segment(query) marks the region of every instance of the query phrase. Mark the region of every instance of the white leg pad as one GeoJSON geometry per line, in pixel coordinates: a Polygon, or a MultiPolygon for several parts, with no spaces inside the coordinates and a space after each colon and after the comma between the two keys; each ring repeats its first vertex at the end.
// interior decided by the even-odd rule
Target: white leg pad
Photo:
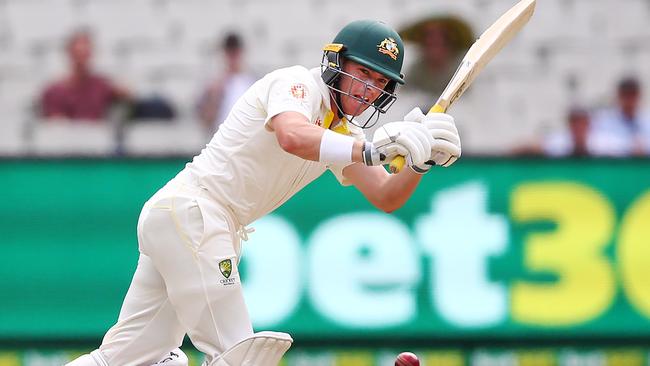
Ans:
{"type": "Polygon", "coordinates": [[[285,352],[289,349],[293,341],[289,334],[277,332],[264,331],[257,333],[250,337],[241,341],[220,355],[211,362],[208,366],[277,366],[285,352]]]}

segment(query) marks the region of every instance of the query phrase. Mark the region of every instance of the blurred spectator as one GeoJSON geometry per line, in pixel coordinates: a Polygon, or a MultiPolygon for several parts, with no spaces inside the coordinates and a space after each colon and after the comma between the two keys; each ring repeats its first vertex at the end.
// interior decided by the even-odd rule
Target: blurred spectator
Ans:
{"type": "Polygon", "coordinates": [[[69,74],[46,87],[41,96],[40,104],[42,116],[48,118],[64,118],[74,120],[101,120],[107,117],[111,106],[117,101],[129,98],[129,93],[92,69],[93,44],[89,32],[82,30],[72,34],[66,42],[66,51],[69,61],[69,74]]]}
{"type": "MultiPolygon", "coordinates": [[[[381,119],[373,128],[363,131],[369,136],[386,121],[400,120],[414,107],[419,107],[426,113],[444,89],[455,72],[466,51],[474,42],[473,32],[467,23],[460,19],[452,16],[432,16],[406,26],[399,31],[403,40],[416,47],[414,60],[410,63],[405,64],[404,76],[407,84],[399,87],[399,97],[395,104],[381,119]]],[[[457,121],[462,121],[468,114],[462,112],[462,108],[469,108],[466,102],[454,107],[454,113],[458,115],[457,121]]],[[[468,124],[460,123],[459,128],[463,126],[468,124]]]]}
{"type": "Polygon", "coordinates": [[[566,129],[550,135],[545,138],[541,145],[540,152],[547,156],[558,157],[563,157],[567,156],[580,157],[591,155],[590,150],[589,132],[590,128],[590,114],[586,109],[579,107],[574,107],[569,112],[567,118],[567,127],[566,129]]]}
{"type": "Polygon", "coordinates": [[[214,133],[225,119],[232,107],[241,95],[256,81],[256,77],[251,73],[247,71],[243,58],[244,50],[244,45],[239,35],[234,33],[229,33],[223,40],[221,47],[225,61],[225,68],[220,76],[215,79],[205,90],[200,97],[198,104],[198,115],[209,134],[214,133]]]}
{"type": "Polygon", "coordinates": [[[466,51],[474,41],[474,36],[472,30],[463,20],[450,16],[448,17],[431,17],[416,23],[404,29],[400,33],[404,40],[415,43],[418,47],[420,56],[410,68],[405,72],[407,83],[404,89],[417,89],[428,93],[433,96],[439,96],[453,75],[466,51]]]}
{"type": "Polygon", "coordinates": [[[641,93],[641,87],[639,81],[632,77],[626,77],[619,82],[617,90],[617,102],[616,106],[599,111],[594,117],[590,134],[592,145],[594,155],[620,157],[646,154],[650,154],[650,114],[646,111],[642,111],[640,107],[641,93]]]}

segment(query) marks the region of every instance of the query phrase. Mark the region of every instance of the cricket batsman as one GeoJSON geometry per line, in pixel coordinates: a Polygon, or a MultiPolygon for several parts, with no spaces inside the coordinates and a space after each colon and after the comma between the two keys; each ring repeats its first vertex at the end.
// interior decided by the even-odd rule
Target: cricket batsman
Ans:
{"type": "Polygon", "coordinates": [[[266,75],[244,93],[207,146],[174,178],[145,203],[137,225],[139,262],[116,324],[107,332],[99,349],[72,361],[71,366],[110,366],[166,364],[187,364],[187,359],[178,349],[186,333],[195,347],[205,354],[206,366],[247,365],[276,366],[293,341],[288,334],[273,332],[254,333],[244,299],[238,266],[242,242],[251,231],[248,225],[277,208],[308,184],[329,169],[342,185],[354,185],[376,207],[386,212],[394,211],[403,205],[432,165],[449,166],[461,155],[460,139],[452,117],[441,113],[424,115],[417,107],[401,121],[387,123],[378,129],[371,140],[365,140],[362,128],[370,127],[396,101],[396,86],[405,82],[401,72],[404,54],[403,42],[394,30],[382,22],[365,20],[351,22],[337,34],[332,43],[325,46],[322,66],[311,70],[301,66],[280,69],[266,75]],[[383,166],[398,156],[405,156],[408,168],[390,175],[383,166]]]}

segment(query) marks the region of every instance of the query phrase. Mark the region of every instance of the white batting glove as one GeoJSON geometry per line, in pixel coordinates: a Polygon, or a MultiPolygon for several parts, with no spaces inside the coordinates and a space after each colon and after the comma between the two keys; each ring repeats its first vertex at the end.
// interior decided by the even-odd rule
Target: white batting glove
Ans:
{"type": "Polygon", "coordinates": [[[450,115],[445,113],[430,113],[426,115],[418,108],[414,108],[403,118],[407,121],[418,122],[426,126],[434,141],[429,159],[425,164],[412,166],[412,169],[418,173],[423,174],[427,172],[433,165],[439,165],[445,167],[452,165],[461,155],[461,144],[459,134],[455,124],[454,118],[450,115]]]}
{"type": "Polygon", "coordinates": [[[404,156],[409,166],[420,165],[429,159],[433,143],[435,142],[425,125],[420,123],[400,121],[385,124],[374,132],[372,143],[366,143],[364,150],[364,162],[368,165],[378,165],[387,163],[398,156],[404,156]]]}
{"type": "Polygon", "coordinates": [[[404,116],[404,121],[406,121],[422,123],[426,116],[419,107],[415,107],[408,113],[404,116]]]}
{"type": "MultiPolygon", "coordinates": [[[[404,116],[404,121],[407,121],[421,123],[426,117],[419,107],[414,107],[408,114],[404,116]]],[[[411,165],[410,168],[414,171],[419,174],[426,174],[431,168],[436,163],[430,159],[423,164],[415,165],[411,165]]]]}

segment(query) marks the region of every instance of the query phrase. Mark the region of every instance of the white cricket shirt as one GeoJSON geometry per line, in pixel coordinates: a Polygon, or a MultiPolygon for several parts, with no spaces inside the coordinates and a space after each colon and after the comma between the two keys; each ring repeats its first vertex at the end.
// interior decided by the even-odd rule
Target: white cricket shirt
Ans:
{"type": "MultiPolygon", "coordinates": [[[[272,117],[287,110],[303,114],[312,123],[322,126],[330,109],[329,90],[321,78],[319,68],[309,70],[301,66],[294,66],[271,72],[251,86],[237,102],[206,148],[184,168],[191,172],[214,199],[230,207],[240,224],[246,225],[274,210],[307,185],[329,169],[334,173],[341,184],[348,185],[342,175],[343,165],[329,166],[325,163],[308,161],[286,152],[281,148],[274,133],[266,125],[272,117]]],[[[363,130],[349,123],[348,129],[354,138],[363,139],[363,130]]]]}

